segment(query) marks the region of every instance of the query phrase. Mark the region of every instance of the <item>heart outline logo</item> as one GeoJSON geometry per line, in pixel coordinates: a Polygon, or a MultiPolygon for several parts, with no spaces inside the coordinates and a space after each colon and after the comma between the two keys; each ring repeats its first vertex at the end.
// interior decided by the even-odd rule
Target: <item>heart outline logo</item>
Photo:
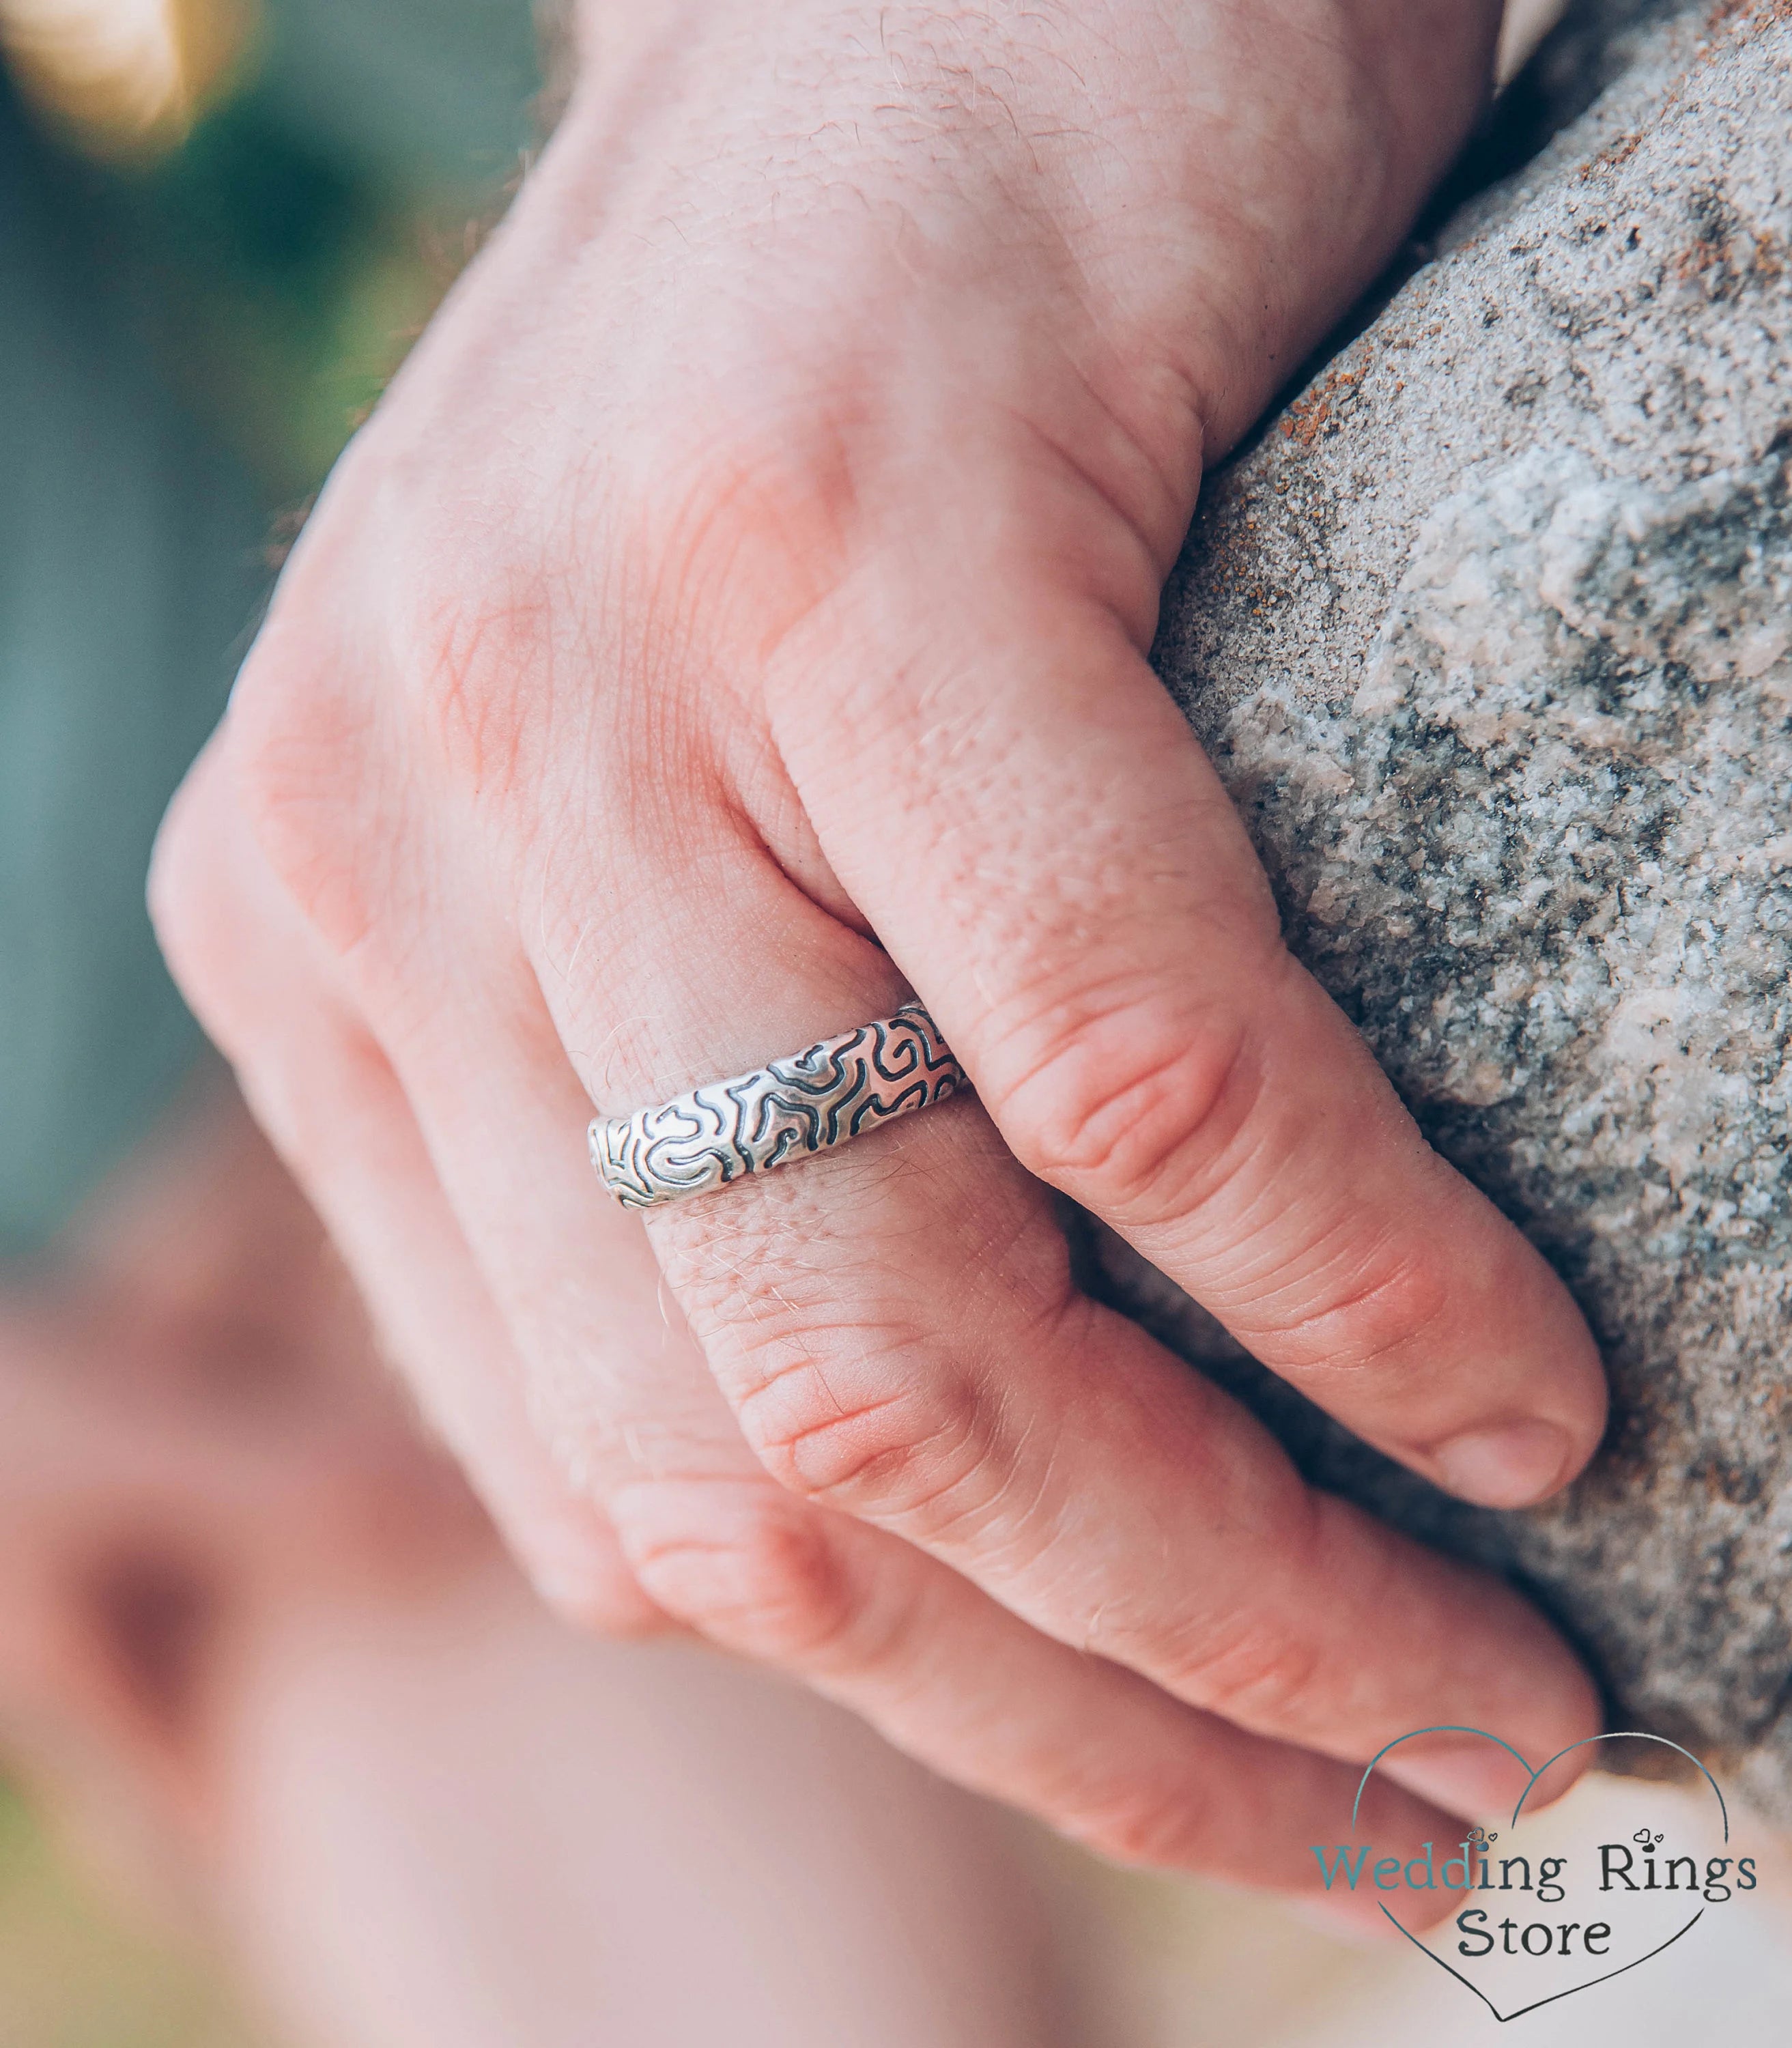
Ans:
{"type": "MultiPolygon", "coordinates": [[[[1649,1741],[1674,1751],[1693,1765],[1708,1784],[1717,1802],[1726,1847],[1731,1837],[1727,1802],[1714,1777],[1701,1759],[1671,1740],[1647,1732],[1612,1730],[1581,1740],[1564,1747],[1535,1768],[1516,1747],[1488,1731],[1460,1724],[1441,1724],[1408,1732],[1387,1744],[1366,1766],[1352,1806],[1351,1825],[1355,1834],[1362,1799],[1381,1761],[1403,1744],[1430,1734],[1468,1734],[1488,1740],[1506,1751],[1527,1775],[1527,1782],[1515,1805],[1508,1826],[1515,1828],[1537,1784],[1555,1764],[1578,1750],[1608,1741],[1630,1740],[1649,1741]]],[[[1509,2012],[1501,2012],[1485,1992],[1428,1946],[1383,1903],[1379,1911],[1406,1941],[1479,1999],[1496,2021],[1503,2024],[1624,1974],[1664,1952],[1691,1930],[1705,1915],[1704,1906],[1671,1935],[1644,1954],[1587,1981],[1548,1995],[1509,2012]]]]}

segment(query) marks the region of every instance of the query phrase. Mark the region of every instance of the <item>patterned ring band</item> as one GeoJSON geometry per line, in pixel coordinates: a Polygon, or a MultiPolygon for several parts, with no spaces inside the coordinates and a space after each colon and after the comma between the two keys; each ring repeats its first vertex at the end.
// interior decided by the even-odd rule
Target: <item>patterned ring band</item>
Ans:
{"type": "Polygon", "coordinates": [[[807,1154],[822,1151],[971,1087],[925,1008],[911,1003],[886,1018],[828,1040],[739,1078],[700,1087],[668,1103],[621,1118],[596,1118],[588,1127],[592,1162],[610,1192],[626,1208],[642,1208],[677,1201],[807,1154]]]}

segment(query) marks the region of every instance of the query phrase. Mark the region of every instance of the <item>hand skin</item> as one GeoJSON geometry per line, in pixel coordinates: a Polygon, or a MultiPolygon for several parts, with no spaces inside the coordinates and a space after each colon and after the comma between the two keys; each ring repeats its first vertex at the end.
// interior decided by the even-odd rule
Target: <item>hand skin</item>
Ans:
{"type": "MultiPolygon", "coordinates": [[[[30,1268],[0,1273],[0,1755],[83,1864],[158,1936],[192,1934],[241,1978],[270,2038],[320,2048],[586,2048],[595,2041],[729,2048],[1062,2048],[1112,2034],[1078,2022],[1092,1987],[1048,1959],[1064,1945],[1015,1832],[814,1698],[689,1648],[585,1641],[553,1620],[502,1557],[492,1529],[378,1359],[357,1294],[302,1198],[215,1073],[191,1089],[30,1268]],[[712,1854],[716,1840],[752,1842],[751,1857],[712,1854]]],[[[62,1958],[27,1955],[15,1937],[6,1957],[6,2002],[62,1958]]]]}
{"type": "MultiPolygon", "coordinates": [[[[1516,1596],[1305,1488],[1264,1431],[1138,1330],[1076,1293],[1048,1187],[1102,1215],[1274,1368],[1391,1455],[1493,1505],[1541,1499],[1581,1468],[1604,1420],[1597,1355],[1561,1286],[1519,1233],[1428,1150],[1356,1034],[1282,947],[1266,882],[1216,779],[1144,659],[1200,479],[1384,258],[1478,111],[1497,23],[1468,0],[1135,0],[979,12],[844,0],[713,0],[588,17],[584,78],[541,167],[340,466],[292,560],[225,724],[170,815],[152,892],[176,971],[325,1216],[417,1384],[545,1591],[601,1628],[684,1625],[848,1701],[917,1755],[1119,1856],[1310,1890],[1309,1841],[1336,1840],[1360,1762],[1411,1728],[1468,1723],[1544,1755],[1596,1728],[1592,1689],[1561,1642],[1516,1596]],[[886,1014],[911,987],[931,1006],[979,1091],[827,1156],[637,1221],[612,1208],[584,1164],[582,1127],[886,1014]]],[[[1504,1795],[1481,1745],[1408,1745],[1371,1820],[1375,1840],[1424,1839],[1504,1795]]]]}

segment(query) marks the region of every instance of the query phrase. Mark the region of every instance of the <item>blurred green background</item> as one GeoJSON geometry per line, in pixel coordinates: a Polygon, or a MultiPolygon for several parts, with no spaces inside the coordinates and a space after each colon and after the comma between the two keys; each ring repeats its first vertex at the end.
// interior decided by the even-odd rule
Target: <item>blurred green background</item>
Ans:
{"type": "Polygon", "coordinates": [[[150,842],[169,794],[219,714],[269,574],[270,540],[285,532],[517,177],[533,137],[537,29],[526,0],[0,0],[0,1262],[36,1255],[104,1172],[143,1135],[197,1055],[198,1040],[161,966],[142,903],[150,842]]]}
{"type": "MultiPolygon", "coordinates": [[[[80,933],[46,963],[32,931],[2,917],[10,988],[0,990],[10,1100],[0,1105],[15,1249],[54,1225],[192,1056],[191,1032],[154,964],[141,903],[142,860],[166,789],[211,720],[283,539],[518,176],[539,135],[537,25],[526,0],[0,0],[0,205],[9,211],[5,316],[11,526],[5,526],[0,783],[10,884],[21,899],[57,886],[81,906],[80,933]],[[149,744],[155,753],[109,843],[80,798],[107,758],[149,744]],[[212,605],[203,626],[152,635],[141,623],[146,592],[177,612],[201,589],[212,605]],[[80,831],[90,843],[80,859],[51,842],[80,831]],[[98,1137],[72,1138],[84,1109],[98,1137]],[[135,1067],[128,1101],[113,1078],[135,1067]]],[[[0,2044],[7,2048],[231,2048],[255,2038],[222,1977],[172,1918],[162,1926],[60,1848],[19,1790],[0,1781],[0,2044]]]]}
{"type": "Polygon", "coordinates": [[[53,1844],[21,1795],[0,1783],[0,2041],[8,2048],[249,2048],[259,2037],[234,2004],[222,1976],[194,1945],[130,1913],[53,1844]]]}
{"type": "MultiPolygon", "coordinates": [[[[539,25],[526,0],[0,0],[0,40],[41,130],[83,186],[83,200],[109,223],[115,261],[130,269],[151,344],[173,389],[250,468],[271,503],[281,505],[313,490],[473,244],[470,227],[493,218],[538,140],[539,25]],[[173,76],[160,103],[107,94],[68,39],[107,17],[158,25],[173,52],[173,76]],[[60,12],[68,23],[60,38],[45,29],[60,12]],[[16,12],[33,33],[5,33],[16,12]]],[[[106,54],[138,75],[155,67],[149,26],[106,54]]]]}

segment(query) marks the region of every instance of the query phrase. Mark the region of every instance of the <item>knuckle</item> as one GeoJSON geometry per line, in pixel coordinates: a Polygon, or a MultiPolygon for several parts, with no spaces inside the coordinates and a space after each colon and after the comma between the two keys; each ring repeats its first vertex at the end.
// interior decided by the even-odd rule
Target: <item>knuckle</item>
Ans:
{"type": "MultiPolygon", "coordinates": [[[[726,1216],[674,1223],[656,1238],[668,1278],[760,1464],[782,1489],[804,1499],[930,1542],[1003,1514],[1018,1457],[1019,1430],[976,1358],[975,1309],[942,1328],[926,1304],[916,1309],[916,1266],[899,1246],[841,1236],[829,1222],[813,1231],[806,1253],[793,1255],[785,1212],[754,1202],[731,1222],[726,1216]]],[[[1038,1333],[1032,1326],[1014,1326],[1012,1340],[1023,1343],[1038,1333]]]]}
{"type": "Polygon", "coordinates": [[[398,678],[407,714],[426,756],[439,762],[452,785],[483,799],[504,800],[534,778],[537,711],[547,695],[556,626],[546,588],[518,576],[513,586],[445,593],[437,584],[407,622],[404,644],[413,652],[398,678]]]}
{"type": "Polygon", "coordinates": [[[175,972],[190,986],[209,979],[223,946],[222,898],[231,886],[229,865],[219,857],[217,756],[209,750],[194,766],[173,801],[157,836],[148,877],[148,906],[159,941],[175,972]]]}
{"type": "Polygon", "coordinates": [[[1327,1725],[1337,1718],[1336,1674],[1328,1659],[1324,1634],[1287,1595],[1325,1580],[1335,1542],[1325,1498],[1293,1481],[1278,1495],[1251,1579],[1232,1595],[1189,1615],[1169,1631],[1153,1610],[1131,1616],[1110,1611],[1092,1648],[1150,1674],[1174,1696],[1243,1727],[1278,1733],[1327,1725]]]}
{"type": "Polygon", "coordinates": [[[1259,1609],[1220,1630],[1208,1630],[1202,1640],[1173,1658],[1170,1682],[1177,1694],[1244,1728],[1281,1731],[1323,1722],[1322,1702],[1315,1699],[1325,1677],[1324,1659],[1317,1643],[1290,1633],[1278,1620],[1259,1609]]]}
{"type": "Polygon", "coordinates": [[[937,1524],[971,1510],[972,1495],[985,1496],[995,1487],[993,1435],[973,1391],[915,1343],[898,1340],[878,1342],[869,1356],[835,1367],[810,1355],[760,1382],[736,1406],[743,1431],[761,1461],[781,1486],[807,1499],[869,1519],[937,1524]]]}
{"type": "Polygon", "coordinates": [[[1209,1831],[1208,1801],[1198,1787],[1184,1786],[1167,1798],[1161,1783],[1154,1781],[1059,1821],[1062,1832],[1100,1856],[1123,1866],[1144,1869],[1189,1869],[1200,1861],[1200,1849],[1209,1831]]]}
{"type": "Polygon", "coordinates": [[[374,925],[375,898],[390,894],[392,871],[402,868],[417,805],[446,795],[462,804],[504,797],[528,772],[545,692],[538,686],[552,634],[539,592],[506,592],[495,568],[472,587],[442,595],[440,575],[394,576],[400,588],[417,591],[395,614],[360,618],[361,647],[347,648],[319,623],[319,596],[304,583],[278,607],[241,674],[226,724],[226,758],[244,819],[262,855],[301,915],[339,956],[353,952],[374,925]]]}
{"type": "Polygon", "coordinates": [[[594,1546],[569,1558],[558,1546],[547,1556],[531,1557],[525,1543],[517,1545],[531,1583],[545,1604],[568,1624],[582,1632],[618,1640],[647,1640],[680,1631],[681,1624],[649,1596],[615,1545],[594,1546]]]}
{"type": "Polygon", "coordinates": [[[831,1669],[848,1658],[856,1614],[848,1579],[824,1521],[762,1481],[665,1482],[625,1489],[610,1505],[619,1539],[642,1589],[657,1605],[723,1647],[775,1665],[808,1670],[831,1669]]]}
{"type": "Polygon", "coordinates": [[[991,1113],[1024,1165],[1043,1179],[1107,1216],[1144,1223],[1177,1213],[1211,1193],[1224,1174],[1226,1156],[1251,1119],[1262,1088],[1262,1070],[1245,1018],[1216,1006],[1195,1012],[1158,991],[1129,987],[1079,991],[1028,1019],[1014,1080],[997,1088],[991,1113]]]}
{"type": "Polygon", "coordinates": [[[803,430],[782,421],[775,434],[734,417],[648,494],[639,519],[646,550],[656,564],[668,608],[703,619],[709,630],[731,631],[743,625],[774,642],[843,580],[853,554],[859,514],[851,458],[836,429],[821,416],[803,430]]]}
{"type": "Polygon", "coordinates": [[[358,793],[367,737],[367,716],[343,686],[312,665],[279,654],[253,657],[238,688],[224,729],[224,759],[242,819],[266,861],[294,906],[324,942],[339,955],[351,952],[370,928],[372,915],[358,872],[358,793]]]}
{"type": "Polygon", "coordinates": [[[1271,1302],[1259,1305],[1252,1317],[1277,1326],[1286,1366],[1350,1373],[1387,1366],[1421,1340],[1447,1316],[1450,1305],[1450,1284],[1438,1265],[1383,1235],[1366,1248],[1356,1246],[1282,1282],[1271,1302]]]}

